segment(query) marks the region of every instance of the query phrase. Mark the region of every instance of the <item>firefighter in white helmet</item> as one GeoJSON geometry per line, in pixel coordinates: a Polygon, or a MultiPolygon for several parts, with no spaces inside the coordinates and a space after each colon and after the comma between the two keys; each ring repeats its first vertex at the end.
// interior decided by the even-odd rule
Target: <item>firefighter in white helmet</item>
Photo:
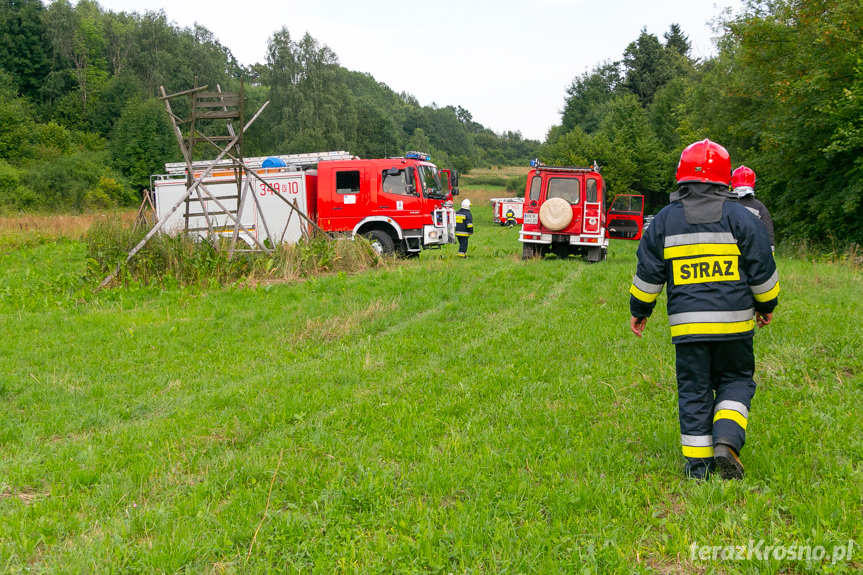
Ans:
{"type": "Polygon", "coordinates": [[[517,224],[514,211],[512,207],[509,207],[506,212],[505,217],[505,223],[507,227],[513,227],[517,224]]]}
{"type": "Polygon", "coordinates": [[[461,209],[456,212],[455,217],[456,221],[455,234],[459,243],[459,248],[457,256],[462,258],[466,257],[469,237],[473,234],[473,226],[472,215],[470,211],[471,202],[468,198],[461,202],[461,209]]]}

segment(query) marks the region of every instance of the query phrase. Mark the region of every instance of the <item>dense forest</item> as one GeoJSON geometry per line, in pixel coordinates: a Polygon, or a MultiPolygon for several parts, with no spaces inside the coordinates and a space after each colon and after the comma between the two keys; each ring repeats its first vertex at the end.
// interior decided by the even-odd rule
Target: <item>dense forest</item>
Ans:
{"type": "Polygon", "coordinates": [[[39,0],[0,0],[0,210],[78,210],[136,204],[151,175],[163,172],[164,162],[182,160],[165,108],[157,98],[160,85],[170,94],[191,88],[194,81],[227,91],[239,89],[242,78],[249,116],[268,100],[270,104],[246,135],[243,148],[247,156],[335,150],[346,150],[363,157],[396,156],[411,148],[429,152],[437,164],[467,172],[473,167],[527,162],[536,155],[541,142],[524,139],[520,132],[496,133],[473,121],[470,112],[459,106],[423,106],[409,93],[397,93],[370,76],[341,67],[336,53],[307,34],[295,40],[286,27],[269,37],[266,62],[243,66],[205,27],[181,28],[169,21],[165,12],[113,13],[91,0],[56,0],[46,6],[39,0]]]}
{"type": "Polygon", "coordinates": [[[564,91],[560,125],[551,128],[544,143],[524,139],[519,132],[496,133],[473,121],[470,112],[459,106],[422,105],[408,93],[397,93],[367,74],[343,69],[333,51],[307,34],[296,40],[285,27],[270,37],[265,62],[243,66],[205,27],[179,28],[162,12],[112,13],[90,0],[56,0],[46,6],[39,0],[0,0],[0,210],[74,210],[132,204],[165,162],[181,159],[165,110],[156,97],[160,85],[170,93],[191,88],[193,81],[234,91],[243,79],[249,110],[271,102],[245,139],[247,156],[342,149],[364,157],[399,155],[409,148],[429,151],[438,165],[467,172],[473,167],[525,163],[537,154],[548,163],[586,165],[598,161],[612,193],[645,193],[649,212],[666,204],[681,149],[691,142],[708,137],[730,149],[734,166],[745,164],[758,173],[757,195],[770,209],[782,239],[803,239],[823,243],[862,243],[863,195],[863,7],[858,0],[747,0],[738,14],[725,13],[716,20],[717,52],[708,59],[693,58],[687,34],[675,23],[660,38],[643,30],[619,57],[576,77],[564,91]]]}
{"type": "Polygon", "coordinates": [[[691,57],[689,40],[679,26],[673,24],[661,39],[644,31],[626,49],[619,60],[606,62],[575,78],[566,91],[561,124],[551,130],[540,154],[548,163],[585,165],[597,159],[612,192],[629,191],[646,194],[649,212],[667,204],[667,193],[674,190],[674,174],[681,150],[690,143],[707,137],[727,147],[734,167],[746,164],[757,173],[756,195],[769,207],[782,240],[807,240],[815,243],[844,245],[863,242],[863,34],[863,5],[857,0],[748,0],[739,14],[725,14],[716,24],[718,54],[701,61],[691,57]]]}

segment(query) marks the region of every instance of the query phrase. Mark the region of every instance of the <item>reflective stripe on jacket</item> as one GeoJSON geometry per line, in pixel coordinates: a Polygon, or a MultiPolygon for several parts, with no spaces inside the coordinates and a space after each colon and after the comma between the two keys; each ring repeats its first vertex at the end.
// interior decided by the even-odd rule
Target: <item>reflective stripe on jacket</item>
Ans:
{"type": "Polygon", "coordinates": [[[455,231],[455,236],[470,236],[473,232],[473,227],[472,216],[470,210],[464,208],[457,211],[455,215],[456,226],[455,231]]]}
{"type": "Polygon", "coordinates": [[[706,224],[690,224],[686,222],[683,204],[678,201],[660,210],[639,243],[637,272],[630,289],[630,313],[637,318],[650,316],[663,287],[667,283],[667,309],[673,343],[737,339],[751,336],[755,327],[754,312],[771,313],[778,303],[779,281],[766,228],[748,209],[733,201],[724,201],[722,216],[718,222],[706,224]]]}

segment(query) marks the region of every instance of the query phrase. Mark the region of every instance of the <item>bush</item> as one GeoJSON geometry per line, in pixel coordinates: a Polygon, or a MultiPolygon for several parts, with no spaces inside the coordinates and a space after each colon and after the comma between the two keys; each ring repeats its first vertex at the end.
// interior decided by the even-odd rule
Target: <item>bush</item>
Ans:
{"type": "Polygon", "coordinates": [[[517,175],[511,176],[507,179],[506,186],[506,190],[515,193],[522,194],[525,192],[527,183],[527,174],[523,174],[521,175],[517,175]]]}
{"type": "Polygon", "coordinates": [[[27,174],[24,183],[38,192],[40,205],[53,209],[71,209],[82,211],[86,208],[100,208],[135,205],[136,196],[122,178],[105,165],[106,156],[105,152],[78,152],[33,165],[27,174]]]}
{"type": "Polygon", "coordinates": [[[450,158],[451,165],[454,169],[458,170],[459,174],[464,175],[468,174],[474,167],[470,157],[463,155],[455,155],[450,158]]]}
{"type": "Polygon", "coordinates": [[[40,206],[39,198],[35,192],[30,188],[21,183],[23,173],[18,169],[4,161],[0,159],[0,208],[6,208],[14,210],[32,209],[40,206]]]}
{"type": "Polygon", "coordinates": [[[40,129],[39,144],[45,148],[55,150],[61,154],[65,154],[71,151],[72,145],[72,135],[70,131],[51,120],[50,122],[41,126],[40,129]]]}
{"type": "Polygon", "coordinates": [[[146,101],[135,101],[128,104],[117,123],[109,146],[112,165],[121,171],[137,189],[149,188],[149,178],[152,174],[163,173],[165,161],[179,160],[179,150],[173,130],[164,107],[158,100],[151,99],[146,101]]]}

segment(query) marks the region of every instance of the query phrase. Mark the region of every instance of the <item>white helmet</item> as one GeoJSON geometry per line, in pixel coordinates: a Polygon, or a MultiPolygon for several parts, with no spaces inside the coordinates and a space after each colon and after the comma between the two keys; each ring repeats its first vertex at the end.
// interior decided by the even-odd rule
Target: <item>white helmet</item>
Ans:
{"type": "Polygon", "coordinates": [[[469,199],[466,199],[461,202],[461,208],[464,209],[470,209],[471,203],[469,199]]]}

